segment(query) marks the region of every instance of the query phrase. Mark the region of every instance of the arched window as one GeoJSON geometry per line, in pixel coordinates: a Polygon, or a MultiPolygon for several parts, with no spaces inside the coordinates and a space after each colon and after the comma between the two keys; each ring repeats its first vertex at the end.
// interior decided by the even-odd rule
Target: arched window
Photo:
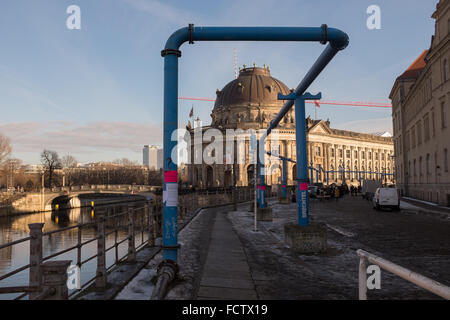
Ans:
{"type": "Polygon", "coordinates": [[[443,64],[443,72],[444,82],[448,80],[448,64],[447,59],[444,59],[443,64]]]}

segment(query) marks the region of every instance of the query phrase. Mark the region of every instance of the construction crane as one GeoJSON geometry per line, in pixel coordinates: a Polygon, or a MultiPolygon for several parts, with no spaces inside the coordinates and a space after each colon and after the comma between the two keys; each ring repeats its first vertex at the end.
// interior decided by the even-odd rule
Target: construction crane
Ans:
{"type": "MultiPolygon", "coordinates": [[[[367,102],[355,101],[344,101],[324,100],[320,100],[320,103],[316,101],[309,101],[309,100],[305,103],[313,104],[341,106],[367,107],[388,108],[392,108],[392,105],[389,103],[367,102]]],[[[184,100],[188,100],[203,101],[214,102],[215,100],[216,99],[201,97],[180,97],[177,99],[184,100]]]]}

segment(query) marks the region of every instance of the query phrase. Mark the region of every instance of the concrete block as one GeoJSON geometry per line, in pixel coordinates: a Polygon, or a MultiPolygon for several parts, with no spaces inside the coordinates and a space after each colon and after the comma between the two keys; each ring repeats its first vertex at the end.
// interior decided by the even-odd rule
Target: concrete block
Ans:
{"type": "Polygon", "coordinates": [[[257,220],[260,221],[271,221],[272,223],[272,208],[267,207],[265,208],[257,208],[257,220]]]}
{"type": "Polygon", "coordinates": [[[311,224],[307,226],[300,226],[296,224],[290,223],[284,226],[285,240],[286,244],[290,246],[294,251],[301,253],[322,253],[326,252],[327,248],[327,244],[326,225],[322,223],[316,224],[311,224]]]}

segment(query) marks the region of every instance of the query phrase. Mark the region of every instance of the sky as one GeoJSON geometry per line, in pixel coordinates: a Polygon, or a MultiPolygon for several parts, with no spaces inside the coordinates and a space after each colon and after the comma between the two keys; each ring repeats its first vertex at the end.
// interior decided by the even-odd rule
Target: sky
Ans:
{"type": "MultiPolygon", "coordinates": [[[[313,93],[321,91],[323,100],[390,102],[389,94],[395,80],[430,44],[434,29],[433,11],[438,0],[314,0],[205,0],[198,1],[164,0],[5,0],[0,2],[0,133],[12,139],[13,155],[27,164],[38,164],[43,148],[56,151],[61,155],[72,154],[79,162],[108,161],[123,157],[142,163],[142,147],[146,144],[162,145],[163,107],[163,59],[160,54],[168,37],[176,30],[191,23],[197,26],[305,26],[318,27],[323,24],[343,30],[350,36],[349,46],[335,57],[308,90],[313,93]],[[374,4],[381,8],[381,30],[369,30],[366,25],[368,6],[374,4]],[[70,30],[66,27],[67,9],[72,4],[81,8],[81,30],[70,30]]],[[[216,89],[221,89],[234,78],[234,47],[237,51],[238,65],[269,65],[272,76],[282,81],[290,88],[295,88],[325,47],[319,43],[231,42],[197,42],[193,45],[185,44],[181,47],[182,56],[179,60],[179,96],[215,98],[216,89]]],[[[392,131],[391,109],[320,105],[316,117],[331,120],[331,127],[362,132],[392,131]]],[[[189,112],[193,105],[195,117],[199,116],[208,125],[214,102],[179,101],[179,126],[187,124],[189,112]]],[[[314,115],[313,105],[307,105],[307,114],[314,115]]]]}

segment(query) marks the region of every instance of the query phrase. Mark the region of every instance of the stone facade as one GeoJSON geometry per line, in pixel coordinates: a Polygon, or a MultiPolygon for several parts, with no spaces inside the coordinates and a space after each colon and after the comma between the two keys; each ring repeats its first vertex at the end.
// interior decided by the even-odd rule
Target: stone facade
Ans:
{"type": "Polygon", "coordinates": [[[449,116],[450,94],[450,74],[449,70],[450,56],[450,0],[440,0],[432,16],[435,20],[435,33],[432,37],[430,48],[422,53],[403,74],[397,78],[391,91],[390,96],[393,105],[392,112],[396,161],[396,178],[403,195],[450,206],[450,177],[448,159],[448,151],[450,147],[450,120],[449,116]]]}
{"type": "MultiPolygon", "coordinates": [[[[254,67],[241,70],[238,78],[232,81],[221,90],[217,90],[217,98],[211,115],[212,121],[210,126],[197,126],[194,130],[189,123],[187,127],[192,142],[191,147],[191,155],[195,154],[195,146],[204,153],[210,142],[195,141],[195,132],[204,134],[210,129],[215,129],[225,134],[227,129],[244,130],[239,136],[246,142],[239,145],[234,144],[234,153],[245,154],[245,163],[233,165],[229,164],[200,164],[188,165],[184,180],[189,184],[204,187],[232,186],[233,180],[233,169],[236,168],[237,186],[247,186],[252,179],[254,168],[248,155],[249,147],[249,136],[248,129],[266,129],[285,103],[277,99],[278,93],[286,94],[290,92],[287,86],[280,81],[270,76],[269,68],[260,68],[254,67]]],[[[393,173],[393,143],[392,138],[329,128],[331,122],[307,118],[307,142],[308,164],[316,168],[322,167],[324,170],[371,171],[393,173]]],[[[295,121],[294,106],[287,114],[278,127],[271,134],[267,140],[265,147],[267,151],[277,149],[280,155],[296,160],[295,121]]],[[[265,165],[269,173],[266,177],[266,185],[281,184],[282,162],[276,158],[267,156],[265,165]]],[[[329,173],[329,183],[337,182],[358,185],[358,174],[346,172],[345,177],[340,173],[329,173]]],[[[294,163],[287,162],[287,175],[288,185],[294,185],[296,178],[296,167],[294,163]]],[[[326,176],[321,172],[318,181],[326,183],[326,176]]],[[[366,173],[365,178],[373,179],[382,177],[366,173]]],[[[225,145],[220,152],[226,160],[226,150],[225,145]]],[[[387,181],[392,182],[389,177],[387,181]]]]}

